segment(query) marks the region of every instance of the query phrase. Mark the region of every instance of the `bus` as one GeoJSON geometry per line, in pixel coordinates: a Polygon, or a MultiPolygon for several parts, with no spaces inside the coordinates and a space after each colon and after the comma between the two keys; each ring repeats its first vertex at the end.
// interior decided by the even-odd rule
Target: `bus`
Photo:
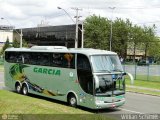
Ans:
{"type": "MultiPolygon", "coordinates": [[[[60,46],[34,46],[30,48],[9,48],[5,50],[4,70],[5,86],[19,93],[26,95],[29,93],[51,98],[61,101],[68,102],[70,106],[74,107],[78,106],[82,106],[93,109],[97,109],[112,108],[120,106],[125,103],[125,80],[124,76],[127,74],[124,71],[118,56],[115,52],[108,51],[88,48],[68,48],[60,46]]],[[[133,83],[133,79],[131,76],[131,80],[133,83]]],[[[129,77],[131,75],[128,73],[129,77]]]]}

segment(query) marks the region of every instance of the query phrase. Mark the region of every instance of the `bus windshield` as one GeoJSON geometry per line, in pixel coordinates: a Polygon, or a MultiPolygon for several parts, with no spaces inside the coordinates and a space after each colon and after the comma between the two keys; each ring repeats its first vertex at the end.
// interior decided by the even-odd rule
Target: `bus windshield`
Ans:
{"type": "Polygon", "coordinates": [[[124,94],[125,86],[124,78],[122,72],[123,74],[123,69],[119,59],[117,55],[93,55],[95,56],[91,56],[91,61],[94,73],[103,73],[101,74],[95,74],[95,80],[97,81],[95,85],[96,87],[96,92],[95,92],[97,96],[100,95],[110,96],[113,95],[119,95],[124,94]],[[102,74],[104,73],[109,73],[107,74],[102,74]]]}
{"type": "Polygon", "coordinates": [[[116,72],[122,72],[123,70],[122,66],[119,59],[117,55],[93,55],[95,56],[91,56],[91,59],[93,68],[93,72],[96,72],[94,73],[99,72],[99,73],[102,72],[109,72],[107,73],[116,72]]]}

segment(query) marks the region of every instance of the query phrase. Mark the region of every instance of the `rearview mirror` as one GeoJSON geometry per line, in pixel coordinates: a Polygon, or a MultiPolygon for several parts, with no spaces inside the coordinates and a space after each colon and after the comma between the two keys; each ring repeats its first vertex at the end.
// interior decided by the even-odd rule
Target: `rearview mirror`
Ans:
{"type": "Polygon", "coordinates": [[[124,75],[128,75],[130,77],[131,83],[132,84],[134,84],[134,79],[131,73],[126,72],[122,74],[124,75]]]}

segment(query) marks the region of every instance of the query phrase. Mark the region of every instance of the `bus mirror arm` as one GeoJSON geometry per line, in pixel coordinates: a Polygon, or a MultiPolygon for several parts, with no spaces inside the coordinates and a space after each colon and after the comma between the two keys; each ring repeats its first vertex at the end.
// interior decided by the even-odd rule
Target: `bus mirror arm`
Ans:
{"type": "Polygon", "coordinates": [[[122,74],[124,75],[128,75],[130,78],[132,86],[134,83],[134,79],[131,73],[126,72],[122,74]]]}
{"type": "Polygon", "coordinates": [[[127,75],[127,73],[125,71],[122,75],[125,76],[123,75],[127,75]]]}

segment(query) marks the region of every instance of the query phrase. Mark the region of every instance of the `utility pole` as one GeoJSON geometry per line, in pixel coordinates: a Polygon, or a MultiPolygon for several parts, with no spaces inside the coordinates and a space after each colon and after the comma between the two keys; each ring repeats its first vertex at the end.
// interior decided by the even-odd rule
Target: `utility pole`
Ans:
{"type": "Polygon", "coordinates": [[[84,20],[80,20],[79,22],[82,26],[82,28],[78,30],[82,31],[80,32],[82,33],[81,38],[82,42],[81,40],[81,48],[84,48],[84,20]]]}
{"type": "Polygon", "coordinates": [[[79,17],[78,12],[79,10],[83,10],[82,9],[76,8],[71,8],[76,11],[76,17],[75,15],[76,21],[76,29],[75,42],[75,48],[79,47],[78,46],[78,23],[80,15],[79,17]]]}
{"type": "Polygon", "coordinates": [[[82,43],[81,48],[84,48],[84,25],[82,20],[82,32],[81,30],[82,34],[82,42],[81,45],[82,43]]]}
{"type": "MultiPolygon", "coordinates": [[[[83,30],[80,29],[78,25],[79,18],[82,16],[78,16],[78,11],[83,9],[75,8],[70,8],[76,10],[76,14],[75,19],[76,17],[76,22],[72,19],[71,15],[64,9],[60,7],[56,7],[59,9],[63,10],[66,14],[67,16],[68,14],[68,16],[73,22],[74,23],[76,24],[76,29],[75,42],[75,48],[79,47],[78,46],[78,29],[81,30],[82,33],[83,34],[82,30],[83,32],[83,30]]],[[[83,38],[83,37],[82,36],[82,38],[83,38]]]]}
{"type": "Polygon", "coordinates": [[[22,35],[22,30],[21,28],[20,40],[20,48],[22,48],[22,41],[23,33],[22,35]]]}

